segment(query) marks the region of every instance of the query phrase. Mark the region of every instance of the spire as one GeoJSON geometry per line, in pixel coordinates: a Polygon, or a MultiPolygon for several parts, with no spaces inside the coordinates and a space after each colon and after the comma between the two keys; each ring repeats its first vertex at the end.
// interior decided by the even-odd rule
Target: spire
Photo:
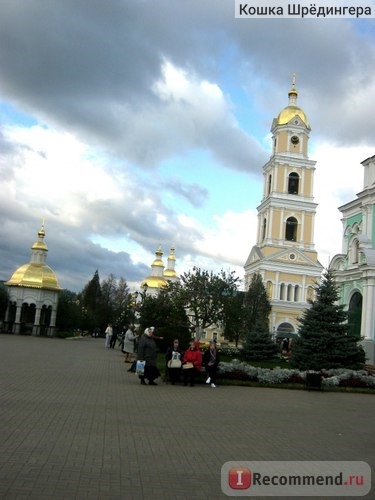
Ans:
{"type": "Polygon", "coordinates": [[[46,252],[48,251],[48,247],[44,241],[45,233],[44,224],[44,220],[43,220],[41,228],[38,232],[38,241],[37,241],[33,244],[31,248],[32,250],[32,255],[35,259],[35,261],[39,262],[42,260],[44,263],[46,256],[46,252]],[[40,257],[43,255],[44,253],[44,257],[40,257]],[[36,256],[39,255],[39,257],[36,256]]]}
{"type": "Polygon", "coordinates": [[[175,267],[176,258],[175,255],[175,247],[173,244],[170,250],[170,254],[168,257],[167,263],[167,267],[164,271],[164,277],[167,279],[171,281],[177,281],[178,279],[177,272],[176,274],[175,267]]]}
{"type": "Polygon", "coordinates": [[[293,73],[292,78],[292,86],[288,94],[289,100],[289,106],[295,106],[297,101],[298,93],[298,92],[296,88],[296,75],[297,74],[293,73]]]}

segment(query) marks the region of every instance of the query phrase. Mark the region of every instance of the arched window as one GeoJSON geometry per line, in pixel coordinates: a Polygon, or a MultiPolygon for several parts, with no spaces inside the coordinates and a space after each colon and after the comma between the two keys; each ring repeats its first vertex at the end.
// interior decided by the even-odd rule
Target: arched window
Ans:
{"type": "Polygon", "coordinates": [[[50,306],[43,305],[41,310],[40,317],[40,335],[46,335],[48,332],[48,327],[50,326],[52,311],[52,307],[50,306]]]}
{"type": "Polygon", "coordinates": [[[362,302],[362,296],[359,292],[355,292],[352,296],[349,303],[348,312],[348,333],[354,337],[358,339],[360,338],[361,330],[362,302]]]}
{"type": "Polygon", "coordinates": [[[23,303],[22,305],[21,314],[21,322],[20,333],[25,334],[30,334],[32,333],[32,329],[35,321],[36,309],[36,305],[34,304],[23,303]]]}
{"type": "Polygon", "coordinates": [[[263,221],[263,226],[262,239],[264,240],[266,236],[266,234],[267,220],[265,217],[263,221]]]}
{"type": "Polygon", "coordinates": [[[271,190],[272,180],[272,176],[270,173],[268,180],[268,193],[266,194],[270,194],[271,190]]]}
{"type": "Polygon", "coordinates": [[[282,283],[280,286],[280,294],[279,296],[280,300],[284,300],[285,292],[285,285],[282,283]]]}
{"type": "Polygon", "coordinates": [[[288,193],[291,194],[298,194],[299,184],[299,176],[297,173],[293,172],[289,175],[288,182],[288,193]]]}
{"type": "Polygon", "coordinates": [[[293,217],[289,217],[286,221],[285,239],[289,241],[296,241],[297,239],[297,231],[298,221],[293,217]]]}
{"type": "Polygon", "coordinates": [[[278,334],[289,333],[295,333],[295,330],[292,324],[284,322],[278,326],[277,331],[278,334]]]}
{"type": "Polygon", "coordinates": [[[294,291],[294,301],[297,302],[299,301],[300,293],[300,287],[297,285],[296,284],[294,291]]]}

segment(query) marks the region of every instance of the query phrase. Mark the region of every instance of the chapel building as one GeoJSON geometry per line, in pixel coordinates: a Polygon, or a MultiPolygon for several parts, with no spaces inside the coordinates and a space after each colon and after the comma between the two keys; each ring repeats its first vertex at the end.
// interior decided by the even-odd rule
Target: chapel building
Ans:
{"type": "Polygon", "coordinates": [[[5,284],[9,294],[9,301],[4,323],[5,331],[16,334],[26,334],[51,336],[55,334],[58,299],[61,288],[55,273],[46,263],[48,248],[44,240],[45,234],[44,224],[38,232],[38,240],[31,246],[31,260],[17,269],[5,284]]]}

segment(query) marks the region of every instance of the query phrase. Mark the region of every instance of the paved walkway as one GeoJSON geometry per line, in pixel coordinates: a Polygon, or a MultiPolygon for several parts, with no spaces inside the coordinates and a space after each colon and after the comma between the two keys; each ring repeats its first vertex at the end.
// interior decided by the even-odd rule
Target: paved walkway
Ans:
{"type": "Polygon", "coordinates": [[[316,392],[224,386],[212,389],[207,386],[186,387],[161,384],[157,387],[141,386],[134,374],[128,373],[119,349],[106,351],[103,339],[65,340],[6,335],[1,334],[0,342],[0,499],[7,499],[215,499],[228,498],[221,492],[220,469],[227,460],[364,460],[373,467],[375,463],[374,419],[375,397],[371,395],[316,392]]]}

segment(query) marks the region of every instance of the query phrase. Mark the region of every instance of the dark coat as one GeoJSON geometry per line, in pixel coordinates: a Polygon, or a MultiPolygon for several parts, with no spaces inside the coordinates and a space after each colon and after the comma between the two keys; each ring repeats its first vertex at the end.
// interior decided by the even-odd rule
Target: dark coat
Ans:
{"type": "Polygon", "coordinates": [[[154,339],[145,334],[143,334],[139,342],[138,346],[138,350],[137,359],[146,361],[146,365],[151,366],[156,366],[157,358],[157,347],[154,339]]]}
{"type": "MultiPolygon", "coordinates": [[[[206,368],[207,368],[210,361],[210,350],[209,348],[204,352],[203,357],[203,363],[206,368]]],[[[216,349],[216,360],[214,366],[217,367],[220,361],[218,352],[216,349]]]]}

